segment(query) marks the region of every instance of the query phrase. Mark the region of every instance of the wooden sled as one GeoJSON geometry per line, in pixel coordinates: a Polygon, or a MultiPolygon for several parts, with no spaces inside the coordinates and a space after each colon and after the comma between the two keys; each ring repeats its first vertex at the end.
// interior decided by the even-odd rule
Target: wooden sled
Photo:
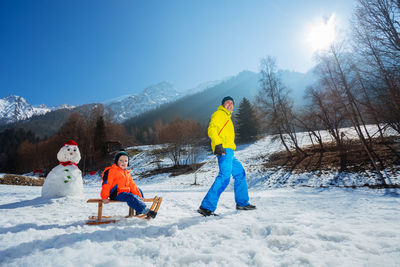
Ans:
{"type": "MultiPolygon", "coordinates": [[[[86,203],[98,203],[98,215],[96,216],[89,216],[89,221],[86,222],[86,224],[91,225],[105,224],[114,223],[118,221],[120,219],[116,219],[116,216],[103,216],[102,213],[103,207],[103,203],[102,199],[90,199],[86,201],[88,202],[86,203]]],[[[148,199],[144,199],[145,202],[152,202],[152,204],[150,208],[150,210],[157,212],[160,206],[162,201],[162,197],[157,197],[156,195],[156,197],[148,199]]],[[[151,219],[146,216],[146,214],[139,214],[135,215],[135,213],[134,209],[133,209],[128,206],[129,210],[128,212],[128,216],[124,216],[125,218],[134,217],[144,219],[151,219]]],[[[126,206],[126,202],[118,201],[114,200],[110,200],[110,203],[124,203],[126,206]]]]}

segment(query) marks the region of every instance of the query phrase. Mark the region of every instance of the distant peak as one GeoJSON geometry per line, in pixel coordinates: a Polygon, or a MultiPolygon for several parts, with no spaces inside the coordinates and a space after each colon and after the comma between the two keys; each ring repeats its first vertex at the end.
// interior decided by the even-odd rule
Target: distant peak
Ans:
{"type": "Polygon", "coordinates": [[[26,102],[26,99],[20,96],[14,95],[12,94],[8,96],[3,99],[10,101],[14,100],[18,101],[22,100],[26,102]]]}
{"type": "Polygon", "coordinates": [[[40,104],[33,107],[40,108],[47,108],[47,105],[45,104],[40,104]]]}
{"type": "Polygon", "coordinates": [[[155,85],[158,86],[172,86],[172,87],[174,86],[170,83],[166,81],[163,81],[155,85]]]}
{"type": "Polygon", "coordinates": [[[66,104],[62,104],[58,106],[53,109],[72,109],[76,107],[76,106],[66,104]]]}
{"type": "MultiPolygon", "coordinates": [[[[36,115],[42,115],[53,110],[60,109],[56,107],[52,108],[48,108],[45,104],[42,104],[35,106],[30,105],[27,100],[23,97],[12,94],[4,98],[0,99],[0,124],[4,124],[16,122],[22,120],[28,119],[36,115]]],[[[68,108],[72,108],[69,105],[68,108]]]]}
{"type": "Polygon", "coordinates": [[[251,74],[251,75],[255,74],[255,72],[248,70],[244,70],[240,72],[239,71],[238,75],[247,75],[251,74]]]}
{"type": "Polygon", "coordinates": [[[158,107],[163,104],[173,101],[182,96],[182,93],[179,93],[175,86],[168,82],[164,81],[147,87],[140,93],[135,95],[130,95],[124,96],[105,102],[106,106],[110,107],[114,114],[114,118],[121,121],[134,117],[144,112],[158,107]]]}
{"type": "Polygon", "coordinates": [[[177,90],[171,83],[167,82],[164,81],[148,87],[143,90],[142,94],[145,95],[161,95],[166,94],[177,93],[177,90]]]}
{"type": "Polygon", "coordinates": [[[174,86],[170,83],[166,81],[163,81],[149,86],[147,87],[146,88],[146,89],[149,88],[163,86],[169,86],[173,87],[174,86]]]}

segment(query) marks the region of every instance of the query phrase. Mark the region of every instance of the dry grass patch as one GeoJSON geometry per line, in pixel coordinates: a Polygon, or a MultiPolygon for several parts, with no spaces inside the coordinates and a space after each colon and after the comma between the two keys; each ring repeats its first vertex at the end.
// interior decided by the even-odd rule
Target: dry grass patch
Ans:
{"type": "Polygon", "coordinates": [[[147,178],[156,175],[164,173],[169,173],[171,177],[172,176],[176,176],[193,173],[204,165],[206,163],[197,163],[199,164],[189,165],[184,165],[168,167],[162,167],[142,173],[139,176],[142,178],[147,178]]]}
{"type": "Polygon", "coordinates": [[[45,179],[43,178],[35,178],[19,175],[10,174],[6,174],[2,177],[4,178],[0,178],[0,184],[14,185],[33,186],[42,186],[44,182],[45,179]]]}
{"type": "MultiPolygon", "coordinates": [[[[297,154],[294,152],[291,154],[286,151],[284,151],[265,156],[265,162],[263,165],[266,169],[277,168],[282,168],[297,173],[318,171],[336,171],[340,169],[340,154],[337,148],[333,143],[324,144],[324,149],[322,150],[317,147],[307,147],[303,149],[307,155],[297,154]]],[[[400,139],[397,137],[386,138],[384,143],[379,140],[374,140],[373,149],[380,160],[376,163],[380,166],[382,162],[384,168],[392,172],[400,171],[400,139]]],[[[373,170],[373,167],[366,152],[359,141],[352,141],[347,143],[345,156],[346,166],[346,172],[357,172],[361,173],[373,170]]]]}

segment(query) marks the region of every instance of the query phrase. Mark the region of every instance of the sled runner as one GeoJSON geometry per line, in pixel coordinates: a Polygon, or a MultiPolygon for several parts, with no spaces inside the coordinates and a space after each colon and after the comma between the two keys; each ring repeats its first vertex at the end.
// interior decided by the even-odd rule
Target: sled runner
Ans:
{"type": "MultiPolygon", "coordinates": [[[[121,219],[116,216],[103,216],[102,213],[103,207],[103,203],[102,199],[90,199],[86,201],[88,202],[86,203],[98,203],[98,215],[96,216],[89,216],[89,221],[86,222],[86,224],[91,225],[105,224],[118,222],[117,221],[121,219]]],[[[162,197],[157,197],[156,195],[156,197],[148,199],[144,199],[145,202],[152,202],[152,204],[150,208],[150,210],[157,212],[160,206],[162,201],[162,197]]],[[[146,214],[139,214],[135,215],[135,210],[129,207],[128,206],[129,210],[128,216],[125,216],[125,218],[134,217],[144,219],[151,219],[149,216],[148,218],[146,214]]],[[[124,203],[126,206],[126,202],[118,201],[114,200],[110,200],[110,203],[124,203]]]]}

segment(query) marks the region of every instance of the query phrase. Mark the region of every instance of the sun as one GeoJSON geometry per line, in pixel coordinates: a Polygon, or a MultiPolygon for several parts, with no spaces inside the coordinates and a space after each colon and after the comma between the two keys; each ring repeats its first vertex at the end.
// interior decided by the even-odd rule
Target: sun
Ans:
{"type": "Polygon", "coordinates": [[[312,52],[316,52],[327,49],[334,42],[336,38],[336,29],[337,23],[335,14],[332,14],[329,18],[325,17],[321,18],[310,26],[306,37],[306,41],[312,51],[312,52]]]}

